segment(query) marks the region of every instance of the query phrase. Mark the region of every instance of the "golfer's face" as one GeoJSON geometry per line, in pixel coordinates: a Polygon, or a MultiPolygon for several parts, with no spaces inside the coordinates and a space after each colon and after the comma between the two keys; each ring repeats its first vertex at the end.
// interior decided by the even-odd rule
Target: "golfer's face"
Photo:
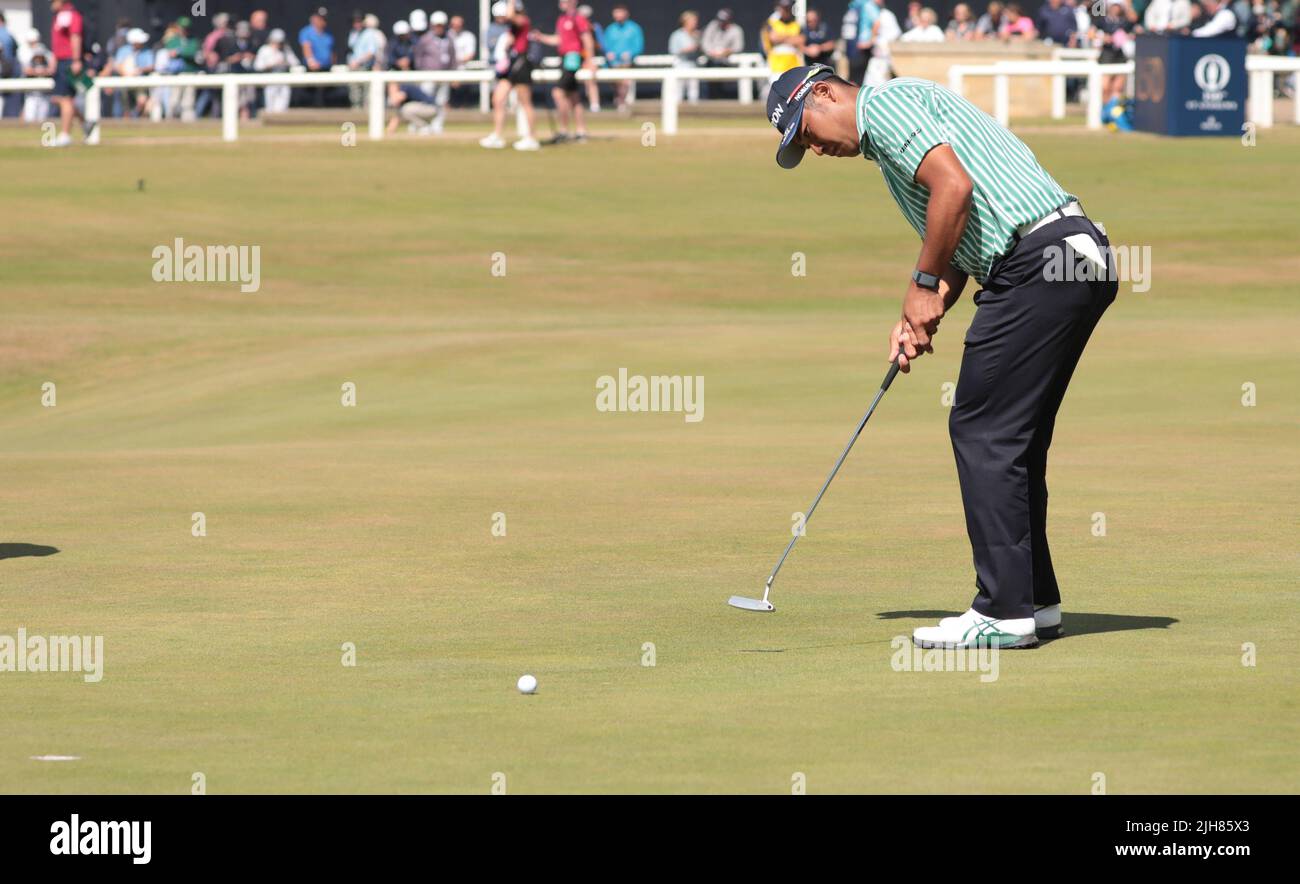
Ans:
{"type": "Polygon", "coordinates": [[[805,105],[799,124],[799,132],[793,141],[819,156],[844,157],[857,156],[859,152],[856,142],[846,141],[833,125],[833,117],[823,109],[822,105],[809,106],[805,105]]]}

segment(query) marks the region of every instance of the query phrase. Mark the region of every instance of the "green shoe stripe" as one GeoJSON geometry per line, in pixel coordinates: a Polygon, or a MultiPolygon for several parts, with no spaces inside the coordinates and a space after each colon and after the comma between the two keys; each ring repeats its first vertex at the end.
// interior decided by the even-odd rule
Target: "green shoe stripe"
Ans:
{"type": "Polygon", "coordinates": [[[976,632],[975,640],[976,644],[983,644],[988,647],[1000,647],[1012,644],[1025,638],[1025,636],[1019,636],[999,630],[993,620],[986,619],[973,623],[962,636],[962,644],[969,644],[972,630],[976,632]]]}

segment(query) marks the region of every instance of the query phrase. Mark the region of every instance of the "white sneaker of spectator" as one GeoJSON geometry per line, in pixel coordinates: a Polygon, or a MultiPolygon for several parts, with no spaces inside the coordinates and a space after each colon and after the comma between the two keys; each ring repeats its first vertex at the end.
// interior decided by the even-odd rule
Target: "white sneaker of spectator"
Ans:
{"type": "Polygon", "coordinates": [[[491,149],[502,149],[506,147],[506,142],[499,136],[494,134],[485,137],[479,141],[480,146],[491,149]]]}
{"type": "Polygon", "coordinates": [[[72,142],[70,134],[66,133],[60,133],[55,140],[53,146],[58,147],[63,147],[70,146],[72,142]]]}
{"type": "Polygon", "coordinates": [[[540,143],[534,138],[530,136],[526,136],[513,143],[514,149],[520,151],[536,151],[540,149],[540,143]]]}

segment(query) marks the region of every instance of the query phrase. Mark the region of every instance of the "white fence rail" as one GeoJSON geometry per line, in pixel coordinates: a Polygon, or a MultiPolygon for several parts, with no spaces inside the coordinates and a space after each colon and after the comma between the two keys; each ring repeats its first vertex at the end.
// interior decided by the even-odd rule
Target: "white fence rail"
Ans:
{"type": "Polygon", "coordinates": [[[966,77],[987,76],[993,77],[994,95],[994,117],[1005,126],[1010,120],[1010,76],[1052,77],[1051,117],[1060,119],[1066,116],[1066,77],[1079,77],[1088,79],[1088,104],[1086,112],[1086,126],[1091,129],[1102,128],[1101,113],[1102,78],[1109,75],[1127,75],[1133,73],[1134,66],[1132,62],[1104,65],[1089,61],[1008,61],[985,65],[953,65],[949,70],[949,88],[963,96],[966,77]]]}
{"type": "MultiPolygon", "coordinates": [[[[1050,61],[1002,62],[984,65],[953,65],[949,70],[949,88],[959,94],[963,94],[966,77],[993,77],[994,95],[994,117],[1005,126],[1010,120],[1009,82],[1012,76],[1052,77],[1051,116],[1058,119],[1065,117],[1065,82],[1068,77],[1082,77],[1088,80],[1088,103],[1085,123],[1090,130],[1102,128],[1101,112],[1102,78],[1109,75],[1133,75],[1135,63],[1101,64],[1090,61],[1063,60],[1050,61]]],[[[1271,127],[1274,123],[1273,104],[1274,76],[1279,73],[1300,73],[1300,58],[1274,56],[1248,55],[1246,61],[1248,79],[1247,117],[1259,127],[1271,127]]],[[[1296,89],[1294,104],[1295,123],[1300,125],[1300,89],[1296,89]]]]}
{"type": "Polygon", "coordinates": [[[1300,125],[1300,58],[1277,56],[1248,56],[1246,68],[1250,80],[1248,90],[1249,118],[1260,127],[1270,127],[1274,125],[1273,91],[1274,79],[1277,74],[1295,74],[1297,80],[1293,103],[1294,124],[1300,125]]]}
{"type": "MultiPolygon", "coordinates": [[[[317,87],[362,84],[368,88],[368,129],[371,140],[384,138],[387,83],[491,83],[496,75],[487,69],[463,69],[452,71],[354,71],[217,74],[184,74],[97,78],[85,95],[86,118],[100,120],[103,89],[180,88],[220,89],[222,93],[222,138],[228,142],[239,139],[239,91],[241,87],[279,86],[317,87]]],[[[1018,76],[1052,78],[1052,117],[1065,117],[1065,81],[1069,76],[1088,79],[1087,127],[1101,128],[1102,80],[1109,75],[1132,75],[1134,63],[1100,64],[1091,60],[1059,60],[1047,61],[1010,61],[984,65],[953,65],[949,70],[949,87],[961,95],[970,77],[993,77],[994,115],[1004,126],[1010,121],[1010,78],[1018,76]]],[[[578,72],[579,80],[657,82],[662,88],[661,133],[677,134],[682,83],[693,80],[737,82],[743,102],[756,82],[770,79],[767,67],[748,63],[738,67],[666,68],[639,67],[578,72]]],[[[1249,118],[1260,127],[1273,126],[1273,77],[1279,73],[1300,73],[1300,58],[1248,55],[1249,95],[1249,118]]],[[[50,78],[0,79],[0,92],[37,92],[53,90],[50,78]]],[[[533,71],[534,82],[556,82],[561,71],[546,67],[533,71]]],[[[1295,122],[1300,125],[1300,90],[1296,90],[1295,122]]],[[[99,143],[98,126],[89,141],[99,143]]]]}
{"type": "MultiPolygon", "coordinates": [[[[753,52],[733,53],[729,58],[730,64],[742,68],[754,68],[767,70],[767,61],[763,53],[753,52]]],[[[637,56],[632,63],[637,68],[663,68],[674,67],[677,60],[675,56],[667,54],[637,56]]],[[[738,81],[738,98],[740,104],[752,104],[754,100],[753,80],[747,78],[738,81]]],[[[490,84],[483,83],[480,89],[480,109],[486,113],[489,109],[490,84]]],[[[542,68],[559,68],[561,60],[558,56],[546,56],[541,63],[542,68]]],[[[471,61],[464,68],[481,70],[489,68],[487,61],[471,61]]],[[[636,84],[634,80],[627,94],[627,102],[636,103],[636,84]]],[[[597,64],[604,67],[606,62],[602,58],[597,60],[597,64]]]]}
{"type": "MultiPolygon", "coordinates": [[[[183,88],[221,89],[222,136],[225,141],[237,141],[239,128],[239,91],[241,87],[276,86],[322,87],[361,84],[368,86],[368,129],[371,140],[383,139],[385,129],[387,83],[459,83],[492,82],[496,76],[491,70],[461,70],[448,71],[383,71],[379,72],[339,71],[308,73],[177,74],[121,77],[110,76],[97,78],[85,94],[85,116],[92,121],[101,119],[102,89],[183,88]]],[[[729,68],[605,69],[578,72],[579,80],[596,79],[603,82],[659,82],[662,86],[661,132],[670,135],[677,134],[682,82],[689,80],[747,82],[770,79],[768,68],[750,67],[729,68]]],[[[42,78],[0,81],[0,91],[45,91],[53,88],[53,80],[42,78]]],[[[561,72],[555,68],[533,71],[533,82],[556,82],[561,72]]],[[[87,143],[99,144],[100,127],[96,127],[87,143]]]]}

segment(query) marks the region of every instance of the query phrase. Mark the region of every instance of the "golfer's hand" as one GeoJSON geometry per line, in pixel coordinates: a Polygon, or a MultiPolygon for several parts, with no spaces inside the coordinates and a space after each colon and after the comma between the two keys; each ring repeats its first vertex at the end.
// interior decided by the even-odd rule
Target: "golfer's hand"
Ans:
{"type": "Polygon", "coordinates": [[[897,359],[901,371],[905,373],[910,372],[910,362],[920,356],[925,351],[917,346],[911,327],[905,322],[900,320],[893,328],[890,335],[890,343],[889,362],[893,362],[897,359]]]}
{"type": "Polygon", "coordinates": [[[917,344],[927,352],[933,352],[930,340],[931,336],[936,333],[941,319],[944,313],[944,301],[940,294],[917,286],[914,281],[909,286],[904,299],[902,320],[911,328],[917,344]]]}

